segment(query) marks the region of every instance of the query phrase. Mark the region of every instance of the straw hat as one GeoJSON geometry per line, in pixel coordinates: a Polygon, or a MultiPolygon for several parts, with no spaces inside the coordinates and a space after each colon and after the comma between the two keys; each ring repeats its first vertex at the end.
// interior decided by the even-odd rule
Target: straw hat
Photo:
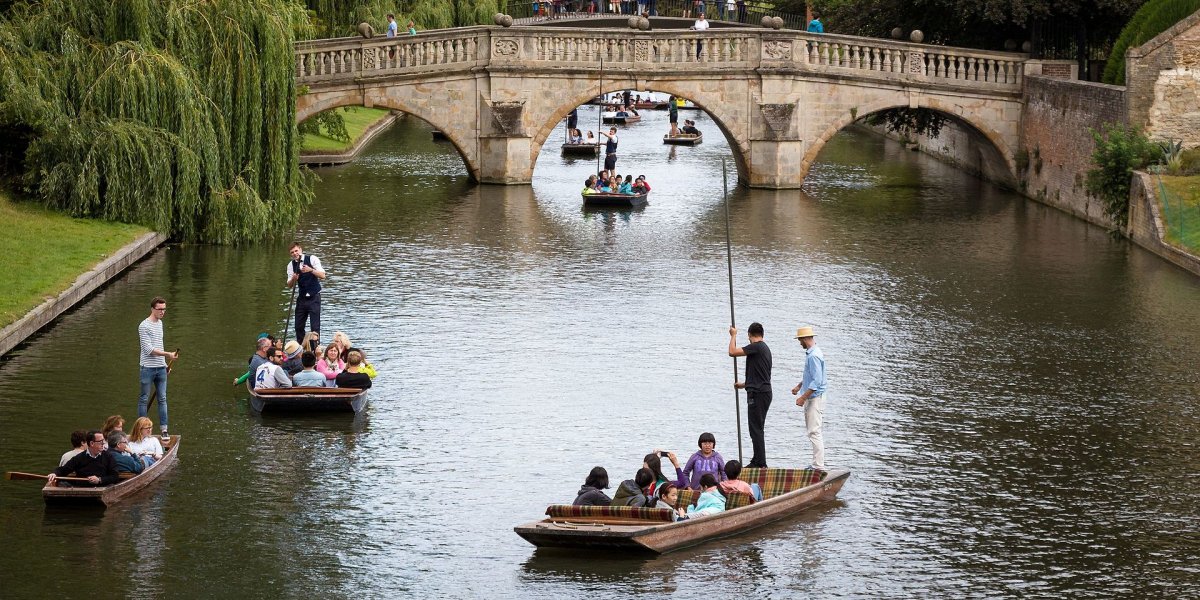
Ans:
{"type": "Polygon", "coordinates": [[[803,326],[797,329],[796,335],[796,339],[800,339],[806,337],[814,337],[815,335],[814,329],[810,326],[803,326]]]}
{"type": "Polygon", "coordinates": [[[301,349],[300,344],[294,340],[290,340],[285,344],[284,349],[285,354],[287,354],[289,358],[294,356],[300,353],[301,349]]]}

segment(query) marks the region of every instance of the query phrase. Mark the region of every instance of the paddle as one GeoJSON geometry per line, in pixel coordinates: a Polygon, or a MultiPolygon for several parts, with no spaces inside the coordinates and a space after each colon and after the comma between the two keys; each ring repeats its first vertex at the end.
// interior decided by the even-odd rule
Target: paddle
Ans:
{"type": "MultiPolygon", "coordinates": [[[[5,472],[4,479],[9,480],[46,480],[50,478],[46,475],[42,475],[30,473],[9,471],[5,472]]],[[[72,482],[90,482],[89,478],[73,477],[56,477],[57,480],[72,482]]]]}
{"type": "MultiPolygon", "coordinates": [[[[722,169],[724,192],[723,196],[725,212],[727,257],[731,327],[736,327],[734,307],[733,276],[732,267],[729,210],[727,168],[727,162],[723,157],[722,164],[722,169]]],[[[738,443],[739,461],[744,464],[743,455],[742,434],[740,416],[740,398],[736,386],[734,390],[735,398],[735,411],[738,436],[738,443]]],[[[733,357],[733,364],[734,384],[738,383],[737,357],[733,357]]]]}

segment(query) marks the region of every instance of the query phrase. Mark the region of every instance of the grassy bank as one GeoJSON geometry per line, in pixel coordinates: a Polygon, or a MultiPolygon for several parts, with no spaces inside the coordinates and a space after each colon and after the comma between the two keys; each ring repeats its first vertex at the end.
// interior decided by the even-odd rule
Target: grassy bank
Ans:
{"type": "Polygon", "coordinates": [[[328,137],[324,133],[316,135],[310,134],[304,136],[301,146],[301,153],[338,153],[347,151],[362,137],[366,130],[389,114],[389,110],[385,109],[358,107],[353,107],[342,113],[346,128],[350,141],[344,142],[328,137]]]}
{"type": "Polygon", "coordinates": [[[77,219],[23,202],[14,201],[5,192],[0,192],[0,244],[0,255],[6,258],[6,266],[0,272],[0,327],[7,326],[47,299],[64,291],[82,274],[124,246],[149,230],[141,226],[87,219],[77,219]]]}
{"type": "Polygon", "coordinates": [[[1166,198],[1159,197],[1160,207],[1164,215],[1167,241],[1178,246],[1186,249],[1193,254],[1200,255],[1200,176],[1174,176],[1162,175],[1161,180],[1166,192],[1166,198]]]}

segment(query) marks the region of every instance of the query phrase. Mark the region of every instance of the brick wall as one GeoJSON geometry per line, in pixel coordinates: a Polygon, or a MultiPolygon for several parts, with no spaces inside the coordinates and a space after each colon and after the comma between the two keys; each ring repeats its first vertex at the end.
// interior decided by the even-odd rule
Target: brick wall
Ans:
{"type": "Polygon", "coordinates": [[[1088,196],[1085,186],[1086,174],[1091,167],[1091,155],[1095,146],[1090,130],[1099,130],[1106,124],[1127,122],[1125,88],[1088,82],[1056,79],[1042,76],[1027,76],[1025,80],[1024,107],[1020,145],[1017,152],[1018,186],[1025,195],[1100,225],[1110,227],[1112,222],[1103,214],[1101,202],[1088,196]]]}
{"type": "Polygon", "coordinates": [[[1171,139],[1182,140],[1187,148],[1200,146],[1200,12],[1197,12],[1140,47],[1130,49],[1126,55],[1126,75],[1129,121],[1145,129],[1152,139],[1171,139]]]}

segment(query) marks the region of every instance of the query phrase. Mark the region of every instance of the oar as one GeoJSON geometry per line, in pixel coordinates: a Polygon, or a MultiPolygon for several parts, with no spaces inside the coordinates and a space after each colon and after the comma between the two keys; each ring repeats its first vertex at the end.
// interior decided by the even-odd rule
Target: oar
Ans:
{"type": "MultiPolygon", "coordinates": [[[[730,309],[731,315],[731,328],[736,326],[734,306],[733,280],[731,250],[727,170],[727,162],[723,157],[722,164],[722,169],[724,192],[724,199],[726,227],[727,259],[730,309]]],[[[736,386],[734,390],[735,398],[735,411],[738,436],[738,442],[739,462],[744,464],[743,457],[742,432],[740,418],[740,398],[736,386]]],[[[737,358],[733,356],[733,364],[734,384],[738,382],[737,358]]]]}
{"type": "MultiPolygon", "coordinates": [[[[9,471],[5,472],[4,479],[9,480],[48,480],[49,476],[30,473],[9,471]]],[[[56,477],[57,480],[72,482],[90,482],[89,478],[71,477],[56,477]]]]}

